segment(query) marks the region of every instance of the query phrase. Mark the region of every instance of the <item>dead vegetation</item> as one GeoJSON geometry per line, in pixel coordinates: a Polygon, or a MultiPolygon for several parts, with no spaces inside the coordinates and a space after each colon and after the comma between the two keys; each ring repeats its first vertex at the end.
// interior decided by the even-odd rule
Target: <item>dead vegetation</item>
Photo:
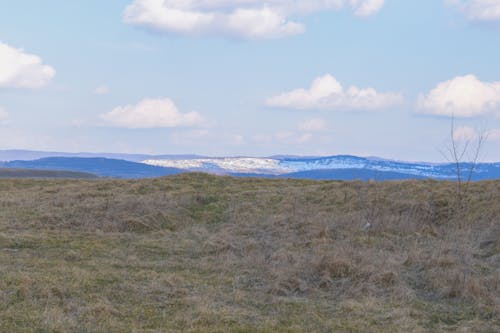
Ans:
{"type": "Polygon", "coordinates": [[[500,181],[471,183],[465,197],[456,205],[454,183],[430,181],[385,182],[321,182],[294,180],[240,179],[193,174],[165,178],[134,181],[98,180],[0,180],[0,332],[172,332],[177,331],[280,332],[499,332],[500,327],[500,181]]]}

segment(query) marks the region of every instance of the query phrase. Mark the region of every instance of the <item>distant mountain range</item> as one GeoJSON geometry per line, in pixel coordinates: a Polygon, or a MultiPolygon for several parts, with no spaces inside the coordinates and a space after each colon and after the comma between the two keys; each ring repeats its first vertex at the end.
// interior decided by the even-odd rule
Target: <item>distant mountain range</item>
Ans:
{"type": "MultiPolygon", "coordinates": [[[[397,179],[419,179],[423,178],[446,179],[456,179],[456,164],[416,163],[387,160],[379,158],[367,158],[345,155],[325,157],[281,157],[259,158],[240,157],[232,158],[206,158],[145,160],[143,163],[157,166],[172,167],[189,171],[198,171],[222,174],[231,174],[239,176],[253,176],[260,175],[270,177],[282,177],[316,179],[378,179],[382,180],[397,179]]],[[[473,174],[473,180],[500,179],[500,163],[481,163],[475,166],[473,174]]],[[[463,163],[460,168],[465,171],[470,170],[471,164],[463,163]]]]}
{"type": "Polygon", "coordinates": [[[83,172],[102,177],[125,178],[144,178],[157,177],[178,174],[186,171],[173,168],[160,167],[139,163],[116,159],[100,158],[64,157],[49,157],[30,161],[17,160],[3,163],[3,167],[8,168],[16,168],[42,170],[51,170],[64,171],[83,172]]]}
{"type": "MultiPolygon", "coordinates": [[[[449,164],[401,162],[373,157],[368,158],[345,155],[322,157],[279,156],[265,157],[226,157],[218,158],[193,155],[160,155],[156,156],[135,154],[57,153],[30,151],[0,151],[0,159],[4,168],[14,168],[69,171],[90,173],[102,177],[129,178],[136,178],[157,177],[178,174],[184,172],[203,172],[241,177],[257,177],[349,180],[356,179],[394,180],[409,179],[422,179],[426,178],[452,180],[456,178],[456,165],[449,164]]],[[[479,163],[473,173],[473,180],[500,179],[500,163],[479,163]]],[[[469,170],[472,165],[464,163],[460,166],[464,170],[469,170]]]]}

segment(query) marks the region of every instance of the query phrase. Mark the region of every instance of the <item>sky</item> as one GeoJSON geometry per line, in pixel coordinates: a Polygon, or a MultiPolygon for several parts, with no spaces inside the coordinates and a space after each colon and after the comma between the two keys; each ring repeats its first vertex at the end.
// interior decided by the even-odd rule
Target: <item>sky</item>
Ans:
{"type": "Polygon", "coordinates": [[[73,152],[104,152],[170,154],[197,154],[213,156],[329,155],[347,154],[413,161],[445,162],[450,144],[452,117],[455,125],[454,136],[456,143],[474,142],[481,134],[488,137],[481,150],[481,160],[500,162],[500,0],[123,0],[44,0],[0,0],[0,149],[24,149],[73,152]]]}

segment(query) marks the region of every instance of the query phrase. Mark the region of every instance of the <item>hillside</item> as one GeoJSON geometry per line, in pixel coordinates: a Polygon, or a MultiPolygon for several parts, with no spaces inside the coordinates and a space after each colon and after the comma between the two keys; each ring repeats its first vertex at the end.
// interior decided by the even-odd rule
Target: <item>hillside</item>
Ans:
{"type": "Polygon", "coordinates": [[[182,173],[183,171],[178,169],[153,166],[139,163],[116,159],[100,158],[59,157],[48,157],[42,159],[27,161],[13,161],[4,163],[5,167],[13,168],[36,169],[61,170],[91,173],[102,177],[125,178],[147,178],[158,177],[182,173]]]}
{"type": "Polygon", "coordinates": [[[280,175],[281,178],[305,179],[322,180],[376,180],[378,181],[391,180],[425,179],[427,177],[415,175],[388,171],[383,171],[364,169],[357,169],[354,168],[350,169],[324,169],[318,170],[302,171],[280,175]]]}
{"type": "Polygon", "coordinates": [[[457,201],[454,183],[433,181],[355,182],[217,177],[204,174],[183,174],[159,179],[125,180],[0,180],[0,332],[392,332],[500,332],[500,180],[472,183],[461,201],[457,201]]]}
{"type": "Polygon", "coordinates": [[[89,173],[81,172],[50,170],[24,169],[10,168],[0,168],[0,178],[65,178],[88,179],[97,178],[97,176],[89,173]]]}
{"type": "MultiPolygon", "coordinates": [[[[279,175],[285,177],[305,179],[352,180],[365,179],[387,180],[400,179],[418,179],[427,178],[445,180],[451,180],[456,179],[456,164],[450,163],[406,162],[370,157],[370,158],[346,155],[338,155],[334,156],[314,157],[294,157],[278,156],[265,158],[253,157],[232,157],[179,159],[175,158],[163,159],[150,159],[142,162],[150,165],[179,168],[186,171],[222,174],[257,176],[261,175],[267,177],[274,175],[279,175]]],[[[500,179],[500,163],[478,163],[474,168],[472,176],[473,180],[489,180],[500,179]]],[[[472,166],[470,163],[461,163],[461,170],[467,175],[472,166]]]]}
{"type": "MultiPolygon", "coordinates": [[[[0,163],[3,167],[60,170],[84,172],[98,175],[102,177],[125,178],[151,178],[177,174],[185,172],[203,172],[211,174],[228,175],[240,177],[287,178],[323,180],[400,180],[423,179],[452,180],[456,179],[456,165],[447,163],[411,162],[405,162],[371,157],[367,158],[347,155],[342,155],[318,157],[283,156],[263,157],[207,157],[192,155],[139,155],[104,153],[58,153],[27,151],[0,151],[0,163]]],[[[500,163],[479,163],[473,167],[472,179],[476,181],[500,179],[500,163]]],[[[472,167],[470,163],[461,163],[462,174],[467,177],[472,167]]]]}

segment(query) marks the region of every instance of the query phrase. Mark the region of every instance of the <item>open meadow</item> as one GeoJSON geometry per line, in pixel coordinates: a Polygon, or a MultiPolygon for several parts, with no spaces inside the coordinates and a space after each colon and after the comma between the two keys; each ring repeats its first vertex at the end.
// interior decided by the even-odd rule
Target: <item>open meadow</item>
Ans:
{"type": "Polygon", "coordinates": [[[54,180],[0,179],[0,332],[418,332],[500,332],[500,181],[471,183],[461,202],[457,201],[455,183],[428,180],[396,182],[358,182],[250,179],[212,176],[194,173],[155,179],[130,180],[54,180]]]}

